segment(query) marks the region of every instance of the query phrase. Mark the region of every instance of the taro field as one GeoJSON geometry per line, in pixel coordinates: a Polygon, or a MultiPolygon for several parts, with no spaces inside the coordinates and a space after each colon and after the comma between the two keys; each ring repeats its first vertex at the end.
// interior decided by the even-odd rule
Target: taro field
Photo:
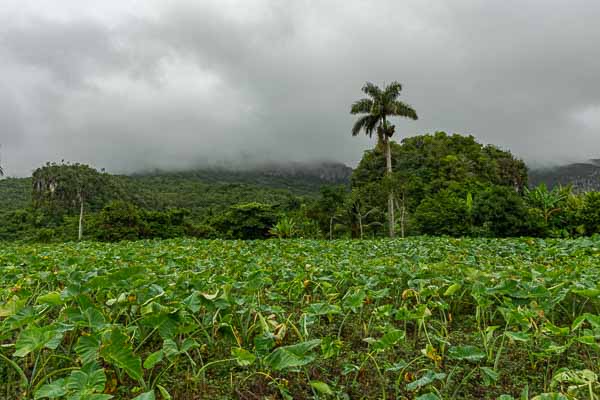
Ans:
{"type": "Polygon", "coordinates": [[[393,241],[341,241],[273,240],[252,242],[179,240],[102,244],[27,245],[5,244],[0,248],[0,398],[91,400],[118,399],[499,399],[600,399],[600,240],[472,239],[415,238],[393,241]]]}

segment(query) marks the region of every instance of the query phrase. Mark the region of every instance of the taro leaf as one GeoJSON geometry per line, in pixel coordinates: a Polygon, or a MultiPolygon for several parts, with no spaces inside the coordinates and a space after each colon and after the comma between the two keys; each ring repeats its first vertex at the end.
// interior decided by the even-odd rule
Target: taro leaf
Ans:
{"type": "Polygon", "coordinates": [[[165,339],[163,342],[163,351],[165,356],[170,360],[171,360],[181,353],[177,345],[173,340],[169,339],[165,339]]]}
{"type": "Polygon", "coordinates": [[[52,350],[56,349],[62,340],[64,333],[54,329],[50,326],[39,328],[32,325],[21,332],[16,342],[14,356],[17,357],[23,357],[32,352],[40,350],[45,347],[52,350]]]}
{"type": "Polygon", "coordinates": [[[88,336],[81,336],[78,341],[74,349],[84,365],[91,363],[97,360],[100,346],[100,340],[98,336],[94,335],[88,336]]]}
{"type": "Polygon", "coordinates": [[[253,341],[256,354],[260,356],[267,355],[271,351],[275,344],[275,337],[272,333],[266,332],[254,337],[253,341]]]}
{"type": "Polygon", "coordinates": [[[158,350],[147,357],[143,364],[144,369],[150,369],[152,368],[163,359],[164,355],[164,354],[163,350],[158,350]]]}
{"type": "MultiPolygon", "coordinates": [[[[66,387],[68,391],[73,392],[81,396],[88,395],[95,393],[104,391],[106,380],[106,376],[103,369],[98,369],[97,366],[93,366],[87,367],[87,366],[79,370],[73,371],[66,381],[66,387]]],[[[106,398],[113,398],[111,396],[106,398]]]]}
{"type": "Polygon", "coordinates": [[[180,352],[184,353],[195,348],[199,348],[200,346],[195,340],[190,338],[187,338],[182,342],[180,352]]]}
{"type": "Polygon", "coordinates": [[[325,303],[313,303],[308,307],[307,312],[308,314],[317,315],[326,315],[341,314],[341,308],[337,305],[333,305],[325,303]]]}
{"type": "Polygon", "coordinates": [[[481,372],[482,370],[485,385],[488,386],[493,383],[497,382],[499,378],[499,373],[488,367],[481,367],[481,372]]]}
{"type": "Polygon", "coordinates": [[[15,315],[26,303],[25,299],[22,300],[15,296],[7,302],[0,305],[0,317],[9,317],[15,315]]]}
{"type": "Polygon", "coordinates": [[[413,391],[417,390],[438,380],[442,380],[446,377],[446,373],[435,373],[434,371],[428,370],[422,377],[406,385],[407,390],[413,391]]]}
{"type": "Polygon", "coordinates": [[[66,379],[59,379],[51,383],[42,386],[35,392],[34,399],[36,400],[45,398],[52,399],[58,398],[64,396],[67,392],[65,386],[66,379]]]}
{"type": "Polygon", "coordinates": [[[551,392],[553,393],[544,393],[536,396],[531,399],[532,400],[570,400],[565,396],[559,393],[551,392]]]}
{"type": "Polygon", "coordinates": [[[565,383],[575,385],[588,385],[594,383],[598,381],[598,375],[592,371],[587,369],[583,370],[577,370],[561,369],[553,376],[552,381],[552,388],[558,383],[565,383]]]}
{"type": "Polygon", "coordinates": [[[280,347],[275,350],[265,358],[266,365],[275,370],[282,370],[288,368],[299,367],[308,364],[314,360],[315,358],[311,351],[315,347],[320,345],[321,341],[320,339],[316,339],[288,346],[280,347]]]}
{"type": "Polygon", "coordinates": [[[146,392],[141,394],[137,396],[133,399],[131,400],[155,400],[155,394],[153,390],[146,392]]]}
{"type": "Polygon", "coordinates": [[[106,334],[102,341],[102,345],[100,355],[104,360],[111,364],[123,369],[132,379],[139,380],[142,376],[142,371],[141,358],[133,353],[128,337],[117,328],[113,328],[110,332],[106,334]]]}
{"type": "Polygon", "coordinates": [[[343,302],[344,307],[349,308],[355,313],[362,305],[366,296],[365,291],[361,289],[349,294],[344,297],[343,302]]]}
{"type": "Polygon", "coordinates": [[[415,400],[440,400],[439,396],[433,393],[427,393],[417,397],[415,400]]]}
{"type": "Polygon", "coordinates": [[[475,362],[479,361],[485,358],[486,354],[480,349],[475,346],[465,345],[467,346],[453,346],[448,349],[448,357],[453,360],[465,360],[475,362]]]}
{"type": "Polygon", "coordinates": [[[44,295],[38,297],[37,302],[39,304],[59,305],[63,303],[63,301],[59,292],[51,292],[44,295]]]}
{"type": "Polygon", "coordinates": [[[403,330],[392,329],[385,333],[382,337],[377,340],[373,342],[371,346],[373,350],[378,351],[383,351],[392,347],[400,341],[404,339],[406,335],[403,330]]]}
{"type": "Polygon", "coordinates": [[[580,328],[582,324],[586,321],[594,328],[600,328],[600,316],[597,316],[589,313],[585,313],[574,320],[571,327],[572,330],[576,330],[580,328]]]}
{"type": "Polygon", "coordinates": [[[330,358],[336,356],[340,353],[343,343],[341,340],[334,336],[327,336],[322,339],[321,346],[321,350],[322,354],[325,359],[330,358]]]}
{"type": "Polygon", "coordinates": [[[72,322],[79,326],[86,327],[93,330],[99,330],[103,329],[106,325],[106,321],[102,313],[97,309],[92,307],[88,307],[82,312],[78,309],[71,309],[67,311],[68,319],[72,322]]]}
{"type": "Polygon", "coordinates": [[[231,351],[232,356],[235,358],[238,365],[243,366],[248,366],[252,364],[253,364],[256,359],[256,356],[250,352],[242,348],[237,347],[239,348],[232,348],[231,351]]]}
{"type": "Polygon", "coordinates": [[[508,338],[514,341],[527,342],[530,338],[528,334],[524,332],[518,332],[506,331],[505,334],[508,338]]]}
{"type": "Polygon", "coordinates": [[[202,293],[195,291],[183,300],[183,304],[186,305],[188,309],[194,313],[196,313],[201,309],[202,305],[208,305],[212,303],[216,298],[218,294],[218,290],[215,294],[202,293]]]}
{"type": "Polygon", "coordinates": [[[499,400],[515,400],[513,396],[504,394],[502,395],[501,395],[496,399],[499,400]]]}
{"type": "Polygon", "coordinates": [[[327,383],[320,381],[310,381],[310,384],[312,388],[316,391],[321,394],[328,395],[334,395],[334,393],[327,383]]]}
{"type": "Polygon", "coordinates": [[[597,338],[595,336],[587,335],[588,336],[583,336],[576,338],[577,341],[583,344],[589,345],[590,346],[596,350],[600,351],[600,346],[597,342],[597,338]]]}
{"type": "Polygon", "coordinates": [[[448,287],[444,293],[444,296],[451,296],[457,292],[461,288],[461,284],[457,283],[454,283],[448,287]]]}
{"type": "Polygon", "coordinates": [[[569,335],[570,330],[569,327],[559,327],[553,324],[549,321],[546,321],[543,326],[542,328],[545,333],[549,333],[553,335],[560,336],[565,336],[569,335]]]}
{"type": "Polygon", "coordinates": [[[172,397],[164,387],[160,385],[157,385],[157,387],[161,395],[164,400],[172,400],[172,397]]]}

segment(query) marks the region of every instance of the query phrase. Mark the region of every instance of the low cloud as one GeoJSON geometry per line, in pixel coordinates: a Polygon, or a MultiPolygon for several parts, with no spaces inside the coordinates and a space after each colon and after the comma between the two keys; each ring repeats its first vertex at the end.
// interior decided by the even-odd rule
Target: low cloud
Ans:
{"type": "Polygon", "coordinates": [[[404,84],[403,99],[418,110],[420,121],[396,120],[398,133],[407,136],[440,130],[472,134],[481,141],[505,147],[532,163],[555,163],[600,156],[600,54],[596,49],[600,28],[600,3],[592,1],[424,2],[416,0],[369,3],[358,1],[147,1],[142,6],[133,1],[93,2],[66,0],[57,8],[55,1],[8,1],[0,14],[0,143],[3,163],[9,175],[26,175],[45,161],[62,159],[84,162],[116,172],[130,172],[150,168],[183,168],[224,162],[334,160],[355,164],[372,142],[365,138],[351,138],[349,105],[361,96],[360,88],[366,80],[381,84],[397,79],[404,84]]]}

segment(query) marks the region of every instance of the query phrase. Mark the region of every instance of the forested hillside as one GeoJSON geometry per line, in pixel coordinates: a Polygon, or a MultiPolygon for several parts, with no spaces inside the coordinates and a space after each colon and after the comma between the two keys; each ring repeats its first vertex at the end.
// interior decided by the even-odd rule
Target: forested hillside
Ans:
{"type": "Polygon", "coordinates": [[[534,185],[544,184],[551,188],[557,186],[561,186],[572,185],[574,191],[578,192],[589,191],[596,191],[600,190],[600,160],[590,160],[586,162],[581,162],[552,167],[540,168],[532,168],[530,171],[530,182],[534,185]]]}
{"type": "Polygon", "coordinates": [[[390,142],[390,151],[393,173],[385,173],[386,163],[381,144],[366,152],[355,170],[336,163],[262,165],[247,170],[216,168],[177,172],[152,171],[129,176],[108,174],[80,164],[48,164],[37,169],[30,178],[1,180],[0,185],[0,240],[43,241],[95,240],[110,241],[183,237],[238,239],[291,238],[371,238],[387,236],[390,224],[388,205],[391,192],[399,236],[430,235],[505,237],[524,236],[551,237],[574,237],[600,233],[600,196],[598,192],[578,193],[567,187],[548,188],[529,184],[527,166],[508,151],[478,143],[473,136],[437,132],[403,139],[401,143],[390,142]]]}
{"type": "MultiPolygon", "coordinates": [[[[292,201],[295,196],[314,198],[318,196],[321,185],[330,184],[348,184],[352,169],[340,163],[289,163],[287,164],[267,164],[246,169],[208,168],[180,172],[158,171],[139,173],[129,176],[112,174],[111,179],[114,189],[118,191],[118,197],[144,208],[158,210],[173,208],[184,208],[189,210],[194,217],[214,208],[218,209],[239,203],[254,202],[273,204],[292,201]]],[[[29,207],[31,203],[32,184],[30,178],[8,178],[0,181],[0,213],[29,207]]]]}

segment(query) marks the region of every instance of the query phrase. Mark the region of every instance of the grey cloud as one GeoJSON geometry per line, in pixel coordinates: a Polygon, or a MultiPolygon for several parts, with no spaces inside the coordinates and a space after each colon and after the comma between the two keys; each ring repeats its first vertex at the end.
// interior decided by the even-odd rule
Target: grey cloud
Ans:
{"type": "Polygon", "coordinates": [[[600,54],[595,50],[600,33],[600,3],[592,1],[458,1],[454,2],[384,1],[375,3],[356,1],[243,1],[153,2],[136,15],[128,7],[119,14],[116,0],[108,15],[100,19],[80,10],[58,20],[42,8],[15,19],[0,13],[0,59],[0,89],[0,141],[6,169],[12,174],[25,174],[46,160],[66,159],[87,162],[119,173],[147,168],[181,168],[230,160],[293,160],[332,159],[354,164],[372,143],[367,138],[352,138],[349,133],[353,118],[348,113],[350,103],[361,96],[360,87],[367,80],[380,84],[399,79],[404,85],[404,100],[416,107],[420,121],[397,121],[399,133],[409,135],[442,130],[472,134],[482,141],[506,147],[531,162],[553,162],[594,157],[600,152],[600,54]]]}

